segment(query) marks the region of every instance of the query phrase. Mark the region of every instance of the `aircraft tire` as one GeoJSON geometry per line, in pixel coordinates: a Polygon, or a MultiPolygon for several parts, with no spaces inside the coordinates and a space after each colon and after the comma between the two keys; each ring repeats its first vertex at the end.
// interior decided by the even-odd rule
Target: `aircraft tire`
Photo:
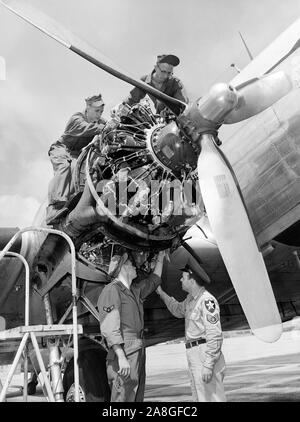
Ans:
{"type": "MultiPolygon", "coordinates": [[[[106,351],[99,349],[89,349],[79,352],[78,365],[79,363],[79,382],[80,386],[79,391],[79,397],[81,402],[109,402],[110,398],[110,390],[107,379],[106,368],[106,351]]],[[[68,363],[63,378],[64,396],[64,400],[70,402],[74,401],[74,365],[72,358],[68,363]]]]}

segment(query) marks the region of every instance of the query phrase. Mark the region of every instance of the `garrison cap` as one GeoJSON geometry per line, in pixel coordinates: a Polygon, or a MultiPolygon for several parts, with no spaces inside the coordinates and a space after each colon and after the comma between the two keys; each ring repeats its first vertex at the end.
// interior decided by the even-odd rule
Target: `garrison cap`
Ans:
{"type": "Polygon", "coordinates": [[[170,54],[167,55],[165,54],[161,55],[158,55],[157,58],[157,63],[166,63],[175,67],[176,66],[180,63],[180,61],[178,57],[174,55],[170,54]]]}
{"type": "Polygon", "coordinates": [[[97,95],[95,95],[88,97],[85,99],[86,103],[88,106],[99,107],[103,105],[105,105],[104,104],[101,93],[97,95]]]}

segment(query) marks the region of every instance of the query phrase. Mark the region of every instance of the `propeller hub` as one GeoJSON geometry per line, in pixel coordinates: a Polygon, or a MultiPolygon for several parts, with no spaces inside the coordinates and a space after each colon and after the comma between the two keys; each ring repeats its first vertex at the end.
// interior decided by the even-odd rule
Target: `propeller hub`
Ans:
{"type": "Polygon", "coordinates": [[[148,149],[154,161],[161,167],[168,172],[173,172],[173,174],[179,177],[182,171],[188,172],[196,169],[197,163],[197,154],[194,148],[190,143],[183,139],[177,124],[174,121],[166,125],[158,125],[147,132],[147,143],[148,149]]]}
{"type": "Polygon", "coordinates": [[[231,86],[227,84],[223,83],[219,83],[214,85],[208,93],[208,94],[201,98],[197,102],[197,106],[198,110],[203,118],[211,121],[218,124],[222,123],[226,115],[230,112],[237,106],[238,102],[238,94],[236,90],[231,86]]]}
{"type": "MultiPolygon", "coordinates": [[[[210,134],[217,135],[218,128],[223,123],[226,116],[235,109],[238,103],[238,92],[228,84],[220,83],[213,86],[210,91],[196,102],[188,106],[183,114],[177,119],[183,132],[196,144],[200,141],[203,134],[210,134]]],[[[197,153],[201,153],[199,149],[197,153]]]]}

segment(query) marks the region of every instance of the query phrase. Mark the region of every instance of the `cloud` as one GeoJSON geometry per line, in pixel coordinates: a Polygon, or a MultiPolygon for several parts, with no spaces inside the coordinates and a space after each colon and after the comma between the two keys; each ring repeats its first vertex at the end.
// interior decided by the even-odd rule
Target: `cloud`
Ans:
{"type": "Polygon", "coordinates": [[[48,184],[53,175],[52,167],[49,160],[38,159],[32,162],[26,162],[24,166],[24,173],[22,178],[18,184],[18,191],[21,192],[24,197],[28,197],[32,196],[36,198],[41,201],[46,197],[48,188],[48,184]]]}
{"type": "Polygon", "coordinates": [[[31,225],[33,221],[35,215],[41,203],[36,198],[30,197],[23,197],[19,195],[2,195],[0,198],[0,226],[5,227],[18,227],[22,228],[31,225]]]}

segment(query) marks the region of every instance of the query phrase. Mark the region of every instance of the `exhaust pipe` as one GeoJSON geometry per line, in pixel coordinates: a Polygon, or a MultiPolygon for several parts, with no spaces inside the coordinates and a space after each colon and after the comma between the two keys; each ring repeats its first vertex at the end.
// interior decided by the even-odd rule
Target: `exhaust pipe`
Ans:
{"type": "Polygon", "coordinates": [[[82,195],[78,203],[75,208],[66,218],[60,225],[60,230],[64,231],[67,234],[72,238],[76,238],[82,234],[86,229],[87,227],[97,223],[101,224],[108,221],[108,217],[106,215],[102,216],[97,213],[96,208],[96,202],[91,194],[90,189],[86,181],[84,190],[82,195]]]}

